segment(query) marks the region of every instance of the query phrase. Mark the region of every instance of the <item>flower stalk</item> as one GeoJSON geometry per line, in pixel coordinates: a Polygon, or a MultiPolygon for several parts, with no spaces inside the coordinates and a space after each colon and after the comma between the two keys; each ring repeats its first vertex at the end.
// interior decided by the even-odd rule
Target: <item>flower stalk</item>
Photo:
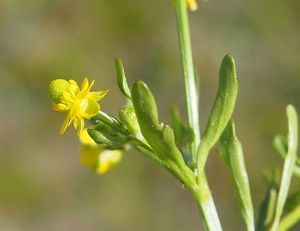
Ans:
{"type": "Polygon", "coordinates": [[[192,129],[194,137],[193,141],[190,144],[190,153],[193,165],[195,165],[196,161],[196,154],[198,146],[200,143],[199,109],[198,105],[199,101],[197,92],[195,76],[194,69],[192,53],[190,34],[189,28],[188,13],[188,6],[186,0],[176,0],[176,7],[177,25],[179,41],[181,60],[182,67],[184,80],[185,90],[185,94],[187,106],[187,110],[188,126],[192,129]]]}
{"type": "Polygon", "coordinates": [[[197,150],[200,143],[199,109],[199,97],[197,92],[193,61],[189,27],[188,14],[188,6],[186,0],[176,0],[176,6],[177,26],[181,59],[185,88],[185,92],[187,108],[188,125],[193,132],[194,138],[190,144],[190,153],[196,178],[198,174],[198,185],[194,188],[193,194],[197,202],[204,225],[205,223],[206,230],[213,231],[220,231],[222,230],[218,215],[214,203],[208,184],[204,170],[199,172],[196,170],[197,150]]]}

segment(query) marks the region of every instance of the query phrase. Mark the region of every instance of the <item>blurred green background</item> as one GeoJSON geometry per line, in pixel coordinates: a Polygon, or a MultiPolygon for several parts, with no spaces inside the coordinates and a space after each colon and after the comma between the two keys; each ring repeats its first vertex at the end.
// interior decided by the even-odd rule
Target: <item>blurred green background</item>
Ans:
{"type": "MultiPolygon", "coordinates": [[[[87,169],[79,165],[79,144],[75,132],[71,129],[62,137],[57,133],[65,115],[53,112],[47,94],[47,85],[52,79],[61,77],[81,81],[85,75],[96,80],[95,89],[111,89],[108,95],[102,102],[102,109],[115,116],[125,102],[117,88],[114,71],[114,57],[118,56],[123,60],[129,80],[143,79],[151,87],[156,97],[163,121],[168,122],[169,106],[178,103],[184,115],[184,97],[178,48],[174,10],[169,0],[124,0],[120,1],[100,0],[0,0],[0,230],[9,231],[59,230],[148,231],[193,231],[202,229],[197,209],[191,195],[169,174],[138,153],[130,152],[125,155],[122,164],[102,177],[97,176],[87,169]]],[[[235,117],[238,135],[244,146],[256,212],[264,192],[264,184],[261,177],[263,171],[276,167],[281,167],[282,162],[271,146],[275,133],[286,131],[285,105],[292,102],[300,111],[300,58],[300,0],[255,0],[251,1],[233,0],[220,1],[211,0],[205,3],[199,1],[199,10],[191,15],[191,28],[195,62],[201,81],[201,126],[205,125],[217,87],[219,65],[224,55],[229,52],[236,58],[240,88],[235,117]]],[[[244,230],[244,226],[227,172],[217,154],[211,153],[207,169],[210,182],[225,230],[244,230]]],[[[299,181],[294,180],[294,189],[299,188],[299,181]]]]}

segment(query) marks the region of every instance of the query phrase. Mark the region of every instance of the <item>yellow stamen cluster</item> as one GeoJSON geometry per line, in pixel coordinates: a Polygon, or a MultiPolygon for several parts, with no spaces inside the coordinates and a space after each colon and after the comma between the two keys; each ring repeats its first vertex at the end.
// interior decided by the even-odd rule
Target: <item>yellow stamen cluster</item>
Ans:
{"type": "Polygon", "coordinates": [[[81,89],[74,80],[67,81],[63,79],[57,79],[52,81],[49,85],[49,95],[52,101],[52,106],[55,111],[63,112],[67,112],[66,118],[62,125],[60,130],[60,134],[63,134],[73,121],[74,126],[78,131],[78,136],[82,133],[84,126],[84,119],[89,119],[96,115],[100,111],[100,106],[98,102],[101,99],[107,94],[108,90],[102,91],[92,92],[90,91],[95,81],[92,81],[90,85],[86,77],[82,84],[81,89]]]}

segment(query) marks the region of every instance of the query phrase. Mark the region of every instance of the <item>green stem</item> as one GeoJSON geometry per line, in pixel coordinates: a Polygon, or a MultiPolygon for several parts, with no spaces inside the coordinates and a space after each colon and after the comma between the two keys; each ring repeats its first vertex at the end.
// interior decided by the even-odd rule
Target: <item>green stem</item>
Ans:
{"type": "MultiPolygon", "coordinates": [[[[176,0],[176,7],[177,25],[179,41],[181,60],[184,78],[185,90],[187,109],[188,125],[192,130],[194,134],[194,138],[189,147],[194,168],[196,168],[196,161],[197,150],[200,143],[200,135],[198,97],[193,62],[189,27],[187,3],[187,0],[176,0]]],[[[219,219],[204,171],[201,170],[199,178],[198,185],[192,189],[193,194],[197,202],[203,222],[207,231],[222,231],[219,219]]],[[[198,173],[196,169],[194,169],[196,174],[198,173]]]]}
{"type": "Polygon", "coordinates": [[[205,230],[212,231],[222,231],[222,229],[217,212],[208,184],[204,171],[201,175],[201,181],[200,181],[198,186],[194,189],[193,193],[198,205],[200,213],[202,217],[205,228],[205,230]]]}
{"type": "Polygon", "coordinates": [[[184,78],[187,108],[188,126],[192,129],[194,134],[194,138],[190,145],[190,150],[193,164],[197,163],[196,162],[196,154],[198,146],[200,142],[199,120],[198,97],[195,78],[193,62],[191,46],[189,27],[188,16],[188,11],[187,7],[186,0],[176,0],[176,7],[177,25],[179,40],[181,59],[184,78]]]}

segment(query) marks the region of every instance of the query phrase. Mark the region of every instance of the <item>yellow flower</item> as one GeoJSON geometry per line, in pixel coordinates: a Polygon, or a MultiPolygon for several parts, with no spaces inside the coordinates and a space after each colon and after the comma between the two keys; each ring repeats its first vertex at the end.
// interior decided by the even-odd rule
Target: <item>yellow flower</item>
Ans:
{"type": "Polygon", "coordinates": [[[74,126],[78,131],[78,136],[82,133],[84,126],[84,119],[89,119],[96,115],[100,111],[100,106],[98,102],[101,99],[107,94],[108,90],[103,91],[91,92],[90,91],[95,81],[92,81],[90,85],[87,78],[85,78],[82,84],[81,89],[74,80],[67,81],[63,79],[57,79],[52,81],[49,85],[49,95],[52,101],[54,111],[67,112],[66,118],[62,125],[60,130],[60,134],[63,134],[73,121],[74,126]]]}
{"type": "MultiPolygon", "coordinates": [[[[187,4],[187,5],[191,11],[193,11],[197,10],[198,6],[197,5],[197,0],[186,0],[187,4]]],[[[174,4],[176,1],[177,0],[173,0],[174,4]]]]}
{"type": "Polygon", "coordinates": [[[89,167],[94,170],[97,174],[104,174],[114,166],[120,162],[122,158],[122,151],[120,150],[110,150],[104,149],[104,147],[96,143],[95,142],[88,134],[86,129],[85,128],[79,138],[82,144],[82,149],[80,157],[80,163],[85,166],[89,167]]]}
{"type": "Polygon", "coordinates": [[[187,3],[190,10],[193,11],[197,10],[198,6],[197,5],[197,1],[195,0],[187,0],[187,3]]]}

